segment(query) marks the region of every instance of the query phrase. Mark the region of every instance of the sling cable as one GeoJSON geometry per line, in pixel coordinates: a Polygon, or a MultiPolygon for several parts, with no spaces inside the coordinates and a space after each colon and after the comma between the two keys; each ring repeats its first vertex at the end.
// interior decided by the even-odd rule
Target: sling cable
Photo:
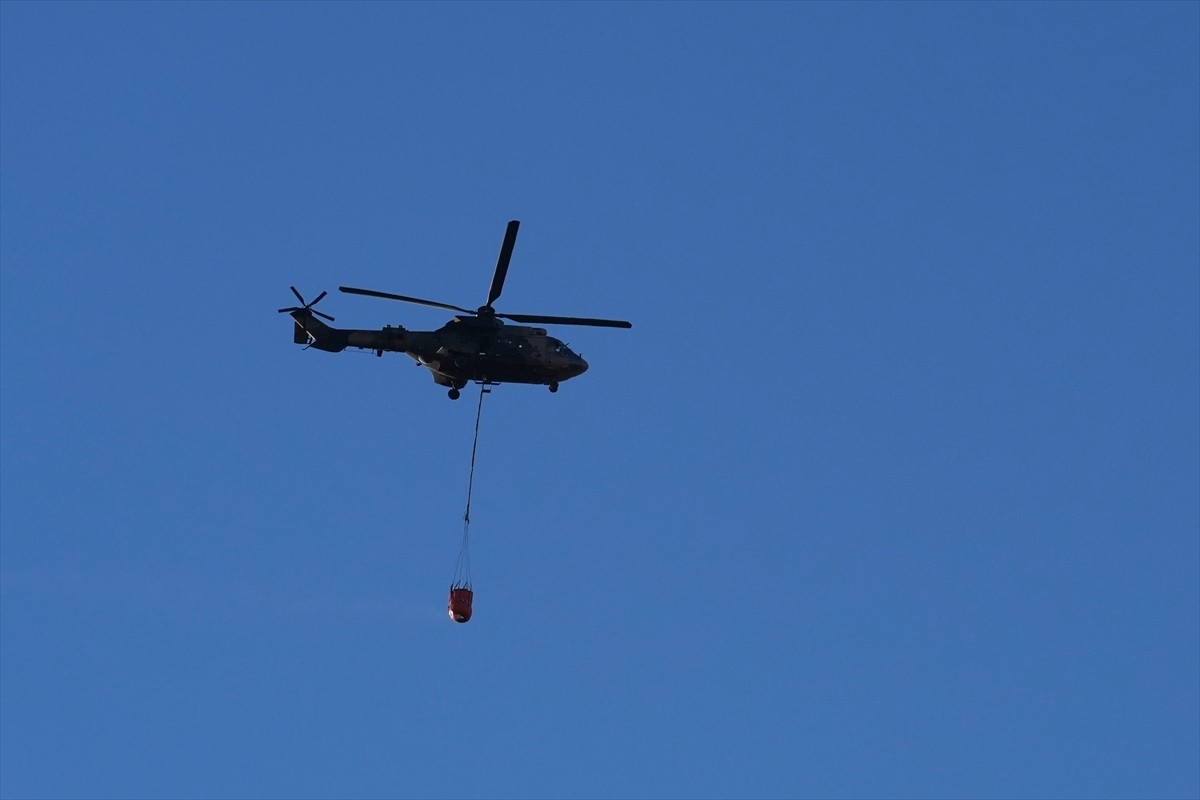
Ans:
{"type": "Polygon", "coordinates": [[[470,509],[483,398],[490,391],[485,383],[481,388],[477,409],[470,465],[462,541],[450,589],[448,607],[449,616],[456,622],[465,623],[471,618],[473,597],[469,551],[470,509]]]}

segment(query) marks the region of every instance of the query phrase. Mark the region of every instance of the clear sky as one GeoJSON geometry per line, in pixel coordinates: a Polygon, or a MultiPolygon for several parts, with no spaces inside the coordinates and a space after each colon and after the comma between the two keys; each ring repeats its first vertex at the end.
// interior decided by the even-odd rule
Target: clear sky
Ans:
{"type": "Polygon", "coordinates": [[[1196,798],[1200,780],[1200,3],[484,3],[32,3],[0,2],[0,793],[6,798],[642,797],[1196,798]],[[506,384],[485,403],[472,514],[475,619],[455,626],[444,610],[460,533],[477,388],[455,403],[405,356],[305,351],[291,343],[291,283],[345,327],[436,329],[447,313],[335,292],[344,283],[473,307],[483,303],[507,220],[522,220],[501,311],[631,319],[633,330],[555,328],[592,366],[557,392],[506,384]]]}

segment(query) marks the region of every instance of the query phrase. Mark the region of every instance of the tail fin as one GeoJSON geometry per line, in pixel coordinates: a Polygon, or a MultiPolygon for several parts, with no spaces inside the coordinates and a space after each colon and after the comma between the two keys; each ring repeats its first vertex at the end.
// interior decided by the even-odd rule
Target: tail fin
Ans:
{"type": "Polygon", "coordinates": [[[322,350],[333,352],[340,352],[348,345],[348,332],[325,325],[309,309],[299,309],[290,312],[295,324],[293,341],[298,344],[304,344],[322,350]]]}

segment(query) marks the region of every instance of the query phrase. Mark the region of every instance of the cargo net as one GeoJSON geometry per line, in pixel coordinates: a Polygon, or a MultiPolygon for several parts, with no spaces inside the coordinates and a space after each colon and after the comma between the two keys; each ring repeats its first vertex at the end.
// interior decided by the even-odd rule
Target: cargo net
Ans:
{"type": "Polygon", "coordinates": [[[480,392],[476,416],[469,475],[462,539],[449,594],[448,611],[450,616],[455,622],[464,623],[471,618],[473,597],[469,547],[470,509],[483,397],[489,391],[484,384],[480,392]]]}

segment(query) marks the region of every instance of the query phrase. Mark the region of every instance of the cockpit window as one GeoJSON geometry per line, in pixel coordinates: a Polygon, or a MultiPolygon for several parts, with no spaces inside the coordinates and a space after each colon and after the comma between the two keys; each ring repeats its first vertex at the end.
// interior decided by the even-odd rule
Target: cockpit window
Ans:
{"type": "Polygon", "coordinates": [[[567,345],[557,340],[551,340],[551,349],[556,354],[574,358],[578,357],[567,345]]]}

